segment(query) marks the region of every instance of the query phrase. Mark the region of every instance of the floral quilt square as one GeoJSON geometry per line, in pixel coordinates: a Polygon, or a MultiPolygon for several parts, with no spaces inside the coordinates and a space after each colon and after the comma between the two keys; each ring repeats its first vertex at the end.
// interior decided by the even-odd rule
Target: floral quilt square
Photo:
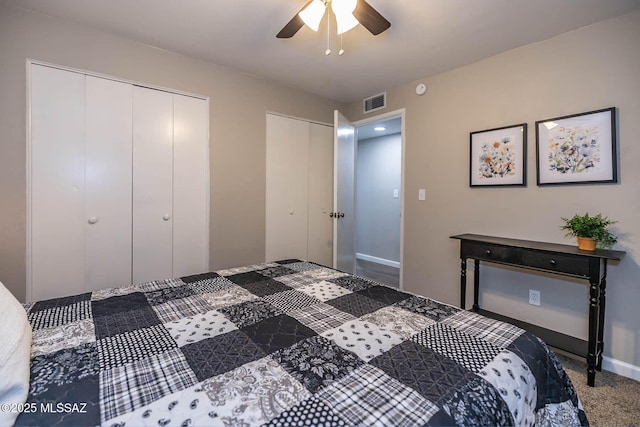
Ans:
{"type": "Polygon", "coordinates": [[[96,338],[94,325],[92,319],[86,319],[75,322],[67,323],[58,327],[33,330],[32,339],[32,348],[31,353],[32,357],[39,355],[50,353],[66,348],[75,347],[83,344],[95,342],[96,338]]]}
{"type": "Polygon", "coordinates": [[[250,325],[265,319],[281,314],[282,311],[273,305],[261,299],[254,300],[243,302],[239,304],[220,308],[218,310],[222,314],[239,328],[250,325]]]}
{"type": "Polygon", "coordinates": [[[260,274],[269,278],[276,278],[282,276],[296,273],[296,271],[291,269],[284,266],[272,266],[259,270],[260,274]]]}
{"type": "Polygon", "coordinates": [[[326,338],[319,336],[315,336],[299,342],[296,344],[273,353],[271,357],[282,365],[287,372],[307,388],[310,392],[314,393],[319,389],[350,373],[356,368],[364,363],[356,354],[345,350],[326,338]]]}
{"type": "Polygon", "coordinates": [[[336,278],[329,281],[333,283],[343,287],[353,292],[360,291],[374,286],[378,286],[379,284],[371,280],[355,276],[350,276],[345,276],[336,278]]]}
{"type": "Polygon", "coordinates": [[[367,321],[387,330],[390,330],[406,338],[409,338],[420,331],[435,323],[435,321],[431,319],[394,306],[389,306],[362,316],[361,320],[367,321]]]}
{"type": "Polygon", "coordinates": [[[396,303],[396,306],[404,309],[430,318],[438,322],[462,310],[461,309],[429,299],[413,296],[409,298],[396,303]]]}
{"type": "Polygon", "coordinates": [[[267,357],[243,365],[232,371],[204,381],[202,387],[206,393],[223,425],[231,425],[248,427],[261,425],[276,417],[284,411],[312,396],[298,381],[292,377],[274,360],[267,357]]]}
{"type": "Polygon", "coordinates": [[[213,308],[216,309],[241,303],[247,301],[257,299],[258,297],[242,287],[236,286],[236,287],[223,290],[217,292],[202,294],[202,298],[213,308]]]}

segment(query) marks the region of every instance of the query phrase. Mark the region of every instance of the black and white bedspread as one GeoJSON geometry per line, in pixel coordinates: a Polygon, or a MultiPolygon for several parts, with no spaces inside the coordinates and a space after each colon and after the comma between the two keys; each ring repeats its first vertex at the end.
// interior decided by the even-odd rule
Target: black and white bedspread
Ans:
{"type": "Polygon", "coordinates": [[[30,394],[16,425],[78,425],[139,426],[143,425],[270,426],[572,425],[587,425],[585,414],[570,382],[553,353],[538,338],[514,326],[308,262],[288,260],[106,290],[25,305],[33,330],[30,394]]]}

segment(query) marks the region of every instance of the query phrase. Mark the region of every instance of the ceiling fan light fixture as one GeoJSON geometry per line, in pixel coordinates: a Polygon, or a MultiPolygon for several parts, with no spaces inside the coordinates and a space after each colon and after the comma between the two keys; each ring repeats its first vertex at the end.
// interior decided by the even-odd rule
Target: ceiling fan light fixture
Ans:
{"type": "Polygon", "coordinates": [[[350,30],[359,24],[359,21],[354,17],[353,13],[357,5],[357,0],[332,0],[331,5],[332,10],[336,17],[337,25],[337,34],[342,34],[350,30]]]}
{"type": "Polygon", "coordinates": [[[314,31],[318,31],[320,23],[325,13],[326,9],[325,3],[321,0],[314,0],[305,8],[299,12],[299,16],[306,25],[314,31]]]}
{"type": "Polygon", "coordinates": [[[357,26],[360,22],[353,16],[354,15],[350,13],[345,15],[336,15],[337,25],[337,34],[340,35],[352,29],[357,26]]]}

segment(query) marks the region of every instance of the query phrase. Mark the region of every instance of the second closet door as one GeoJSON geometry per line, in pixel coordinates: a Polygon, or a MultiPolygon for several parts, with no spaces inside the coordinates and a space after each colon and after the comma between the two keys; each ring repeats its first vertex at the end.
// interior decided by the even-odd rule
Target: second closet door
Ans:
{"type": "Polygon", "coordinates": [[[133,90],[133,264],[133,282],[138,283],[158,279],[173,277],[172,265],[173,259],[173,95],[169,93],[135,86],[133,90]]]}
{"type": "Polygon", "coordinates": [[[85,215],[83,223],[85,233],[85,291],[93,291],[110,287],[131,284],[132,176],[132,85],[107,79],[90,76],[86,76],[86,98],[85,173],[85,215]]]}

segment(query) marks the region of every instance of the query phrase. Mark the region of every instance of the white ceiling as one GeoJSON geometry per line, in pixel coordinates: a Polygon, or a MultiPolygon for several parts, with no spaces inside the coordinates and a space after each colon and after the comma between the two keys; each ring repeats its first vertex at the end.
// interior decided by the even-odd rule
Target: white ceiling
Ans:
{"type": "Polygon", "coordinates": [[[341,102],[356,101],[400,84],[446,71],[511,49],[538,41],[640,8],[640,0],[370,0],[370,4],[391,22],[391,29],[375,37],[360,25],[344,35],[343,43],[346,54],[338,57],[339,40],[335,35],[331,40],[332,55],[325,57],[327,35],[325,22],[317,34],[304,26],[292,39],[278,39],[274,36],[308,0],[0,0],[18,7],[66,19],[116,35],[274,80],[341,102]]]}

